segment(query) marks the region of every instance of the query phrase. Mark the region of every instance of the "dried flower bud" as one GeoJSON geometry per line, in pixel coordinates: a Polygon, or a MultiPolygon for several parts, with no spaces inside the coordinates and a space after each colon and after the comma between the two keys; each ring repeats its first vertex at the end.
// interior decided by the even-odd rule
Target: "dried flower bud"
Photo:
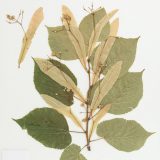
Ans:
{"type": "Polygon", "coordinates": [[[69,15],[65,14],[63,14],[62,17],[62,22],[64,23],[65,22],[69,25],[71,21],[71,17],[69,15]]]}
{"type": "Polygon", "coordinates": [[[63,18],[68,21],[71,21],[71,17],[69,15],[63,14],[63,18]]]}
{"type": "Polygon", "coordinates": [[[15,20],[15,16],[13,15],[6,15],[7,19],[11,21],[14,21],[15,20]]]}

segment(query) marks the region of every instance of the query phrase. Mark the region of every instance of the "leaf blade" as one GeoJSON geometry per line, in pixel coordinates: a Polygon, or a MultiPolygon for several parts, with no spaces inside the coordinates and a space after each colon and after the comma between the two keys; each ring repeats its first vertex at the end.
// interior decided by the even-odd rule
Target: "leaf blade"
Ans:
{"type": "Polygon", "coordinates": [[[58,83],[52,79],[40,70],[40,69],[36,62],[34,61],[35,62],[34,75],[34,82],[36,90],[40,93],[38,94],[45,94],[52,97],[61,102],[65,105],[69,106],[73,104],[73,92],[66,90],[67,89],[63,86],[62,86],[58,83]]]}
{"type": "Polygon", "coordinates": [[[109,36],[114,37],[116,37],[118,32],[119,26],[119,18],[116,18],[110,25],[110,29],[111,27],[109,36]]]}
{"type": "Polygon", "coordinates": [[[63,5],[62,8],[62,22],[66,29],[69,37],[71,41],[74,46],[78,57],[85,70],[87,71],[86,64],[86,52],[84,40],[83,36],[80,31],[75,21],[75,19],[72,12],[71,11],[67,6],[63,5]]]}
{"type": "Polygon", "coordinates": [[[127,73],[132,64],[133,64],[135,57],[136,52],[137,44],[139,38],[128,38],[130,39],[123,38],[119,38],[117,37],[115,41],[108,57],[105,63],[106,67],[103,68],[103,74],[105,75],[111,66],[118,61],[123,61],[122,69],[121,72],[120,76],[122,76],[126,73],[127,73]]]}
{"type": "Polygon", "coordinates": [[[31,42],[34,36],[37,29],[41,23],[44,17],[43,16],[43,8],[41,7],[37,9],[32,16],[32,17],[29,24],[28,28],[23,38],[22,46],[21,49],[18,61],[18,65],[20,68],[20,64],[23,62],[29,48],[30,48],[31,42]]]}
{"type": "Polygon", "coordinates": [[[60,160],[86,160],[86,158],[81,154],[80,153],[81,149],[78,145],[72,144],[66,148],[63,152],[60,158],[60,160]]]}
{"type": "Polygon", "coordinates": [[[83,127],[81,123],[77,117],[72,113],[71,108],[71,107],[65,105],[60,102],[54,98],[50,96],[43,94],[41,94],[41,96],[43,99],[49,106],[50,107],[54,109],[61,114],[64,114],[62,115],[66,116],[72,120],[75,124],[75,125],[79,127],[84,131],[83,127]]]}
{"type": "Polygon", "coordinates": [[[89,40],[88,55],[89,58],[92,54],[95,47],[95,45],[98,40],[100,35],[103,28],[109,21],[112,16],[114,16],[114,15],[117,11],[118,10],[113,10],[112,12],[107,15],[106,15],[99,21],[95,27],[95,30],[93,31],[89,40]]]}
{"type": "Polygon", "coordinates": [[[93,133],[97,127],[100,120],[107,114],[111,107],[111,104],[109,104],[101,108],[98,112],[92,119],[92,125],[89,132],[89,138],[90,140],[93,133]]]}
{"type": "Polygon", "coordinates": [[[105,105],[111,103],[112,105],[111,110],[110,108],[109,113],[118,115],[121,114],[127,113],[131,111],[135,108],[136,108],[139,102],[143,95],[143,91],[142,74],[144,72],[130,72],[126,74],[118,80],[117,81],[113,87],[109,92],[104,98],[101,103],[101,105],[105,105]]]}
{"type": "MultiPolygon", "coordinates": [[[[77,23],[75,18],[73,14],[69,8],[65,5],[62,5],[62,16],[66,19],[68,20],[66,21],[69,21],[70,25],[73,26],[77,26],[77,23]]],[[[66,22],[66,23],[67,23],[67,22],[66,22]]]]}
{"type": "Polygon", "coordinates": [[[103,138],[111,145],[117,149],[121,151],[129,152],[137,150],[141,148],[144,144],[146,140],[152,133],[146,131],[141,125],[136,122],[132,120],[126,120],[121,118],[118,118],[110,120],[100,123],[97,129],[97,135],[98,135],[103,138]]]}
{"type": "Polygon", "coordinates": [[[91,109],[96,109],[99,105],[104,97],[109,91],[113,86],[114,84],[117,80],[119,76],[121,70],[122,62],[123,61],[121,61],[117,62],[117,63],[113,65],[104,78],[101,82],[100,81],[99,87],[97,87],[93,96],[93,98],[91,104],[91,109]]]}
{"type": "Polygon", "coordinates": [[[95,84],[97,81],[104,65],[106,60],[107,60],[108,57],[112,47],[116,39],[115,37],[108,37],[108,39],[106,41],[102,42],[101,43],[98,47],[95,53],[93,63],[93,70],[95,74],[94,75],[92,80],[92,84],[95,84]]]}
{"type": "Polygon", "coordinates": [[[34,59],[38,66],[39,66],[40,70],[52,79],[61,85],[65,87],[69,90],[73,90],[71,91],[75,93],[73,94],[77,94],[75,95],[78,96],[79,99],[83,102],[85,102],[85,99],[79,90],[74,82],[70,76],[68,76],[68,72],[64,72],[67,70],[63,70],[60,68],[64,66],[65,65],[57,66],[52,63],[52,62],[45,59],[36,58],[34,59]]]}
{"type": "Polygon", "coordinates": [[[86,51],[83,37],[82,36],[82,35],[77,27],[73,27],[71,25],[69,30],[67,30],[67,32],[72,43],[75,48],[77,55],[77,56],[79,59],[85,70],[87,70],[86,67],[86,51]]]}
{"type": "Polygon", "coordinates": [[[75,48],[72,43],[64,26],[60,26],[56,27],[47,27],[48,33],[48,40],[50,48],[52,52],[52,56],[55,56],[60,59],[65,60],[76,60],[78,58],[76,52],[75,48]]]}
{"type": "Polygon", "coordinates": [[[56,111],[52,109],[46,108],[39,108],[32,111],[24,117],[21,119],[15,120],[22,128],[27,130],[28,134],[41,143],[45,146],[47,147],[61,149],[66,148],[71,142],[71,134],[70,136],[68,125],[66,120],[63,115],[60,114],[56,111]]]}
{"type": "MultiPolygon", "coordinates": [[[[89,43],[89,40],[93,30],[94,30],[95,26],[100,20],[101,19],[106,15],[106,12],[104,8],[101,8],[96,10],[84,17],[80,23],[79,28],[84,38],[86,46],[88,47],[89,43]]],[[[99,41],[102,41],[106,39],[109,34],[110,27],[108,22],[104,27],[99,38],[99,41]]]]}

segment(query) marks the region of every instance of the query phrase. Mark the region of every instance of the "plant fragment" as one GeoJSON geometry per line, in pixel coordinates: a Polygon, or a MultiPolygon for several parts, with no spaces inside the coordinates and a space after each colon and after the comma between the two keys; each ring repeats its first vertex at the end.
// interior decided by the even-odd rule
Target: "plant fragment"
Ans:
{"type": "MultiPolygon", "coordinates": [[[[46,102],[47,107],[35,109],[22,118],[14,120],[20,125],[22,129],[27,130],[28,134],[47,147],[59,149],[64,149],[59,160],[87,160],[81,153],[86,147],[90,151],[92,142],[99,140],[104,140],[118,150],[128,152],[136,151],[142,147],[146,141],[153,133],[149,132],[143,128],[140,124],[133,120],[128,120],[121,118],[116,118],[109,120],[101,121],[108,114],[118,115],[128,113],[137,107],[143,95],[143,83],[142,79],[143,71],[139,72],[130,72],[129,70],[134,61],[136,53],[138,38],[128,38],[118,37],[119,19],[114,17],[118,10],[114,10],[110,12],[106,12],[104,8],[99,8],[94,11],[93,6],[89,11],[85,9],[88,13],[81,21],[79,25],[72,12],[67,6],[62,5],[62,26],[47,27],[48,33],[48,41],[51,51],[51,55],[48,59],[42,58],[33,58],[34,64],[34,81],[35,87],[41,98],[46,102]],[[79,60],[88,78],[88,90],[85,97],[81,90],[76,77],[69,67],[65,63],[65,61],[79,60]],[[71,144],[72,140],[71,133],[79,133],[86,137],[86,144],[82,147],[75,144],[71,144]],[[80,102],[84,114],[77,116],[78,113],[74,113],[73,105],[76,100],[80,102]],[[77,131],[71,131],[66,118],[69,118],[77,127],[77,131]],[[95,132],[99,138],[93,139],[95,132]]],[[[31,44],[32,39],[38,27],[43,19],[43,11],[40,7],[33,15],[29,26],[27,32],[24,31],[25,36],[23,40],[22,48],[19,60],[19,65],[21,64],[31,44]]],[[[19,23],[23,30],[22,22],[18,19],[11,15],[7,15],[8,23],[19,23]]]]}

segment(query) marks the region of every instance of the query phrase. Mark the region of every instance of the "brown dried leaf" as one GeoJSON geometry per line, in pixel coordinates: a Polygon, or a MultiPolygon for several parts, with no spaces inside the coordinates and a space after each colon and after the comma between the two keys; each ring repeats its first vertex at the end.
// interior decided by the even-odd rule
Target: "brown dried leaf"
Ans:
{"type": "Polygon", "coordinates": [[[113,86],[117,80],[119,76],[121,70],[122,62],[123,61],[118,61],[117,63],[113,65],[107,73],[104,78],[100,83],[98,87],[96,88],[91,104],[91,109],[95,110],[100,104],[105,95],[107,95],[107,94],[113,86]]]}
{"type": "Polygon", "coordinates": [[[118,32],[119,26],[119,18],[116,18],[110,25],[110,32],[109,36],[116,37],[118,32]]]}
{"type": "Polygon", "coordinates": [[[42,97],[47,104],[52,108],[56,110],[60,113],[64,115],[65,116],[66,116],[72,120],[77,126],[83,129],[81,122],[78,120],[76,116],[72,113],[71,108],[71,107],[65,105],[59,101],[52,97],[44,94],[41,94],[42,97]]]}
{"type": "Polygon", "coordinates": [[[106,41],[101,43],[96,51],[94,58],[93,65],[93,69],[94,73],[95,73],[93,77],[92,84],[95,84],[97,81],[100,75],[101,70],[104,65],[104,64],[107,59],[111,49],[116,39],[117,34],[119,26],[119,20],[117,17],[110,25],[110,32],[109,37],[106,41]]]}
{"type": "Polygon", "coordinates": [[[20,68],[20,65],[23,61],[31,44],[33,38],[37,29],[42,21],[44,17],[43,14],[43,8],[41,7],[37,9],[34,13],[30,21],[26,34],[25,34],[23,39],[22,46],[18,61],[18,65],[20,68]]]}
{"type": "Polygon", "coordinates": [[[90,129],[89,136],[90,139],[92,135],[95,130],[96,129],[99,122],[108,112],[111,107],[111,104],[109,104],[101,108],[97,114],[96,113],[95,117],[93,117],[92,125],[90,129]]]}
{"type": "Polygon", "coordinates": [[[79,29],[75,20],[74,16],[71,11],[68,7],[63,5],[62,8],[62,20],[63,24],[65,27],[67,31],[69,37],[71,41],[74,46],[78,57],[81,63],[85,69],[86,70],[87,70],[86,67],[86,49],[84,39],[82,34],[79,29]]]}
{"type": "Polygon", "coordinates": [[[73,14],[69,8],[67,6],[63,5],[62,6],[62,19],[64,26],[68,26],[69,23],[71,26],[75,26],[76,28],[77,24],[76,20],[73,14]]]}
{"type": "Polygon", "coordinates": [[[92,84],[95,84],[97,81],[100,75],[101,70],[105,63],[105,62],[107,59],[109,55],[111,49],[116,39],[115,37],[110,37],[104,42],[102,42],[102,43],[98,48],[96,51],[93,64],[93,69],[94,73],[95,73],[93,77],[92,84]]]}
{"type": "Polygon", "coordinates": [[[95,27],[95,29],[92,33],[89,41],[88,53],[88,57],[90,57],[96,45],[96,43],[98,40],[100,35],[103,28],[115,14],[118,10],[113,10],[113,11],[106,15],[99,21],[95,27]]]}
{"type": "Polygon", "coordinates": [[[79,90],[74,82],[66,73],[62,71],[57,67],[47,60],[45,59],[36,58],[34,59],[37,64],[41,70],[41,71],[47,75],[55,81],[61,85],[66,87],[67,89],[72,90],[75,95],[83,102],[85,102],[85,99],[79,90]]]}

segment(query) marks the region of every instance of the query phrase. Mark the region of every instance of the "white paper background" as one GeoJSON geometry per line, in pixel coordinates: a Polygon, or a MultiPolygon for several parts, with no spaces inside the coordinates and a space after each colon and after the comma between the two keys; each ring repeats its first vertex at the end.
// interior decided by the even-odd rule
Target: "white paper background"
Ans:
{"type": "MultiPolygon", "coordinates": [[[[79,22],[86,13],[81,8],[91,6],[91,1],[83,0],[30,0],[0,0],[0,81],[0,152],[3,153],[7,150],[26,150],[30,155],[30,160],[59,160],[61,151],[52,149],[46,148],[38,142],[33,139],[24,132],[11,118],[20,118],[36,107],[43,107],[45,104],[40,97],[34,87],[33,80],[33,62],[30,56],[37,57],[45,57],[51,53],[47,41],[47,31],[44,25],[51,26],[61,24],[60,17],[62,4],[66,4],[71,8],[79,22]],[[18,25],[10,25],[6,23],[5,16],[7,14],[18,14],[19,10],[24,10],[24,26],[27,26],[28,23],[32,14],[40,5],[44,8],[45,18],[44,22],[39,28],[25,61],[22,65],[21,69],[17,69],[17,61],[21,45],[21,40],[23,35],[18,25]]],[[[83,151],[88,160],[149,160],[153,159],[158,160],[160,156],[159,152],[160,148],[160,115],[159,117],[160,111],[159,93],[160,87],[160,34],[160,17],[159,0],[98,0],[94,2],[95,7],[104,6],[107,10],[111,10],[117,8],[120,10],[118,14],[120,22],[119,36],[128,37],[135,37],[142,36],[139,40],[137,54],[135,62],[131,69],[133,71],[140,71],[145,68],[145,71],[143,76],[144,86],[144,94],[143,98],[135,110],[125,115],[117,116],[113,116],[109,115],[107,119],[114,117],[123,117],[129,119],[134,119],[140,123],[149,131],[158,132],[150,137],[144,147],[139,151],[128,153],[118,151],[102,141],[92,144],[92,152],[83,151]]],[[[85,92],[87,88],[87,78],[85,73],[81,74],[81,68],[78,62],[72,62],[68,65],[78,78],[79,86],[85,92]]],[[[73,134],[73,142],[83,146],[85,142],[85,138],[79,138],[80,135],[73,134]]],[[[76,129],[72,124],[71,128],[76,129]]],[[[77,108],[78,103],[76,103],[77,108]]]]}

